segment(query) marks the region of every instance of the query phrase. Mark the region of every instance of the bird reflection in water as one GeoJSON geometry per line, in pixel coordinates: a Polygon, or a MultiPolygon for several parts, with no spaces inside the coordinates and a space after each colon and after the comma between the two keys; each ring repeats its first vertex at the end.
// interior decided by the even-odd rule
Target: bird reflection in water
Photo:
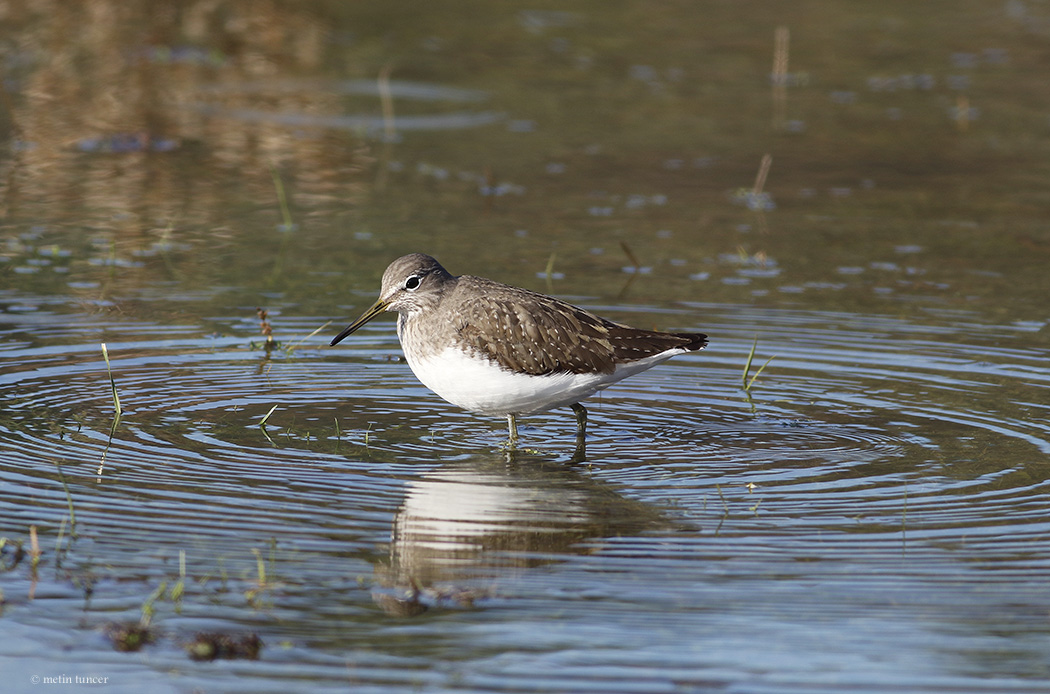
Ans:
{"type": "Polygon", "coordinates": [[[375,602],[389,613],[405,616],[418,615],[433,606],[468,607],[493,593],[494,580],[558,561],[564,555],[590,553],[596,540],[667,527],[670,523],[652,506],[624,497],[616,489],[554,459],[519,451],[506,451],[502,454],[478,455],[435,469],[412,481],[394,519],[389,560],[376,565],[375,602]]]}

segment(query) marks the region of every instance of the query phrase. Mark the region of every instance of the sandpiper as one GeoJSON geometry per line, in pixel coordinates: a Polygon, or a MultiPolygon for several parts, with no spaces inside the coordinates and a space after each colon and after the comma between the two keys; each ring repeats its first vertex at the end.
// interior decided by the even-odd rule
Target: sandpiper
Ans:
{"type": "Polygon", "coordinates": [[[671,333],[639,329],[616,323],[553,297],[471,275],[453,276],[431,256],[415,253],[398,258],[384,271],[379,299],[329,343],[335,345],[384,311],[398,312],[397,333],[407,361],[417,378],[440,397],[466,410],[485,415],[507,417],[511,443],[517,440],[516,417],[570,405],[577,417],[577,442],[581,447],[585,436],[587,413],[581,401],[612,384],[682,353],[704,349],[708,336],[698,333],[671,333]]]}

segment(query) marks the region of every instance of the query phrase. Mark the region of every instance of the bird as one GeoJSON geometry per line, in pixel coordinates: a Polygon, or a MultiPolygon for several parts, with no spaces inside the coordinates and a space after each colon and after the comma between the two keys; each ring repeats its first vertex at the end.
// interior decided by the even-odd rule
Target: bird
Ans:
{"type": "Polygon", "coordinates": [[[407,362],[419,381],[447,402],[479,415],[506,417],[510,444],[518,441],[517,418],[570,405],[576,417],[578,451],[586,438],[587,411],[581,401],[616,382],[646,370],[677,355],[704,349],[709,342],[703,333],[653,331],[635,328],[603,318],[585,309],[544,294],[471,275],[454,276],[429,254],[413,253],[393,260],[383,274],[379,299],[330,341],[332,347],[384,312],[397,312],[397,334],[407,362]]]}

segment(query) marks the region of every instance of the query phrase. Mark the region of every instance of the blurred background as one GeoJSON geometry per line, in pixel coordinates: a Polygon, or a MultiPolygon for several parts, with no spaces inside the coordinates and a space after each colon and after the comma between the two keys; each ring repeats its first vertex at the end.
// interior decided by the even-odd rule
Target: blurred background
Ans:
{"type": "Polygon", "coordinates": [[[0,0],[0,662],[5,692],[39,691],[40,676],[107,676],[106,693],[171,692],[667,692],[1046,692],[1050,681],[1050,396],[1050,222],[1050,0],[545,2],[0,0]],[[454,274],[476,274],[560,296],[637,327],[708,332],[711,347],[632,378],[591,400],[586,460],[573,459],[574,421],[567,411],[528,418],[519,451],[506,450],[504,423],[460,412],[424,389],[401,360],[392,320],[376,320],[332,350],[327,341],[374,300],[386,264],[409,251],[433,254],[454,274]]]}
{"type": "Polygon", "coordinates": [[[562,294],[617,295],[625,266],[651,276],[631,287],[631,295],[652,303],[683,299],[907,311],[916,299],[943,308],[985,300],[989,311],[1040,312],[1045,285],[1048,113],[1044,71],[1050,12],[1041,2],[891,3],[870,9],[839,2],[604,3],[551,10],[514,3],[170,2],[4,2],[0,193],[4,239],[2,275],[7,286],[92,301],[157,299],[194,311],[257,303],[259,293],[325,315],[349,289],[372,288],[389,260],[411,250],[434,254],[452,270],[528,284],[550,268],[562,294]]]}

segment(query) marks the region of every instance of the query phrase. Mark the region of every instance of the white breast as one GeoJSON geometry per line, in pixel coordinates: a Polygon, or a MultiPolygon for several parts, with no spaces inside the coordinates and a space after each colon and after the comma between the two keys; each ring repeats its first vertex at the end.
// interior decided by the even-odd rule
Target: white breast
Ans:
{"type": "Polygon", "coordinates": [[[450,346],[442,352],[421,358],[413,358],[407,349],[406,357],[417,378],[427,387],[445,400],[466,410],[491,416],[527,415],[577,403],[613,383],[650,367],[684,351],[675,349],[618,367],[613,374],[590,373],[586,374],[562,373],[538,376],[517,373],[502,368],[494,362],[471,357],[459,349],[450,346]]]}

